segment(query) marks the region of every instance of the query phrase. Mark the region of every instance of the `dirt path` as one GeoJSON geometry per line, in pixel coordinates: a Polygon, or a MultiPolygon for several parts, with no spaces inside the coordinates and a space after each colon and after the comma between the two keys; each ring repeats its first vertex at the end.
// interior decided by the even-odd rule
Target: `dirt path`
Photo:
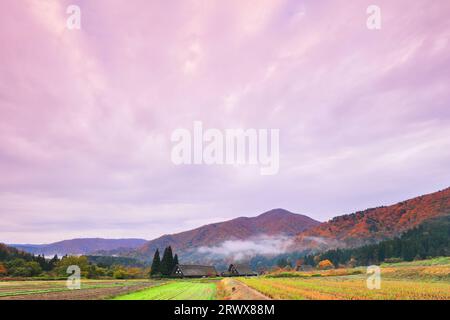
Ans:
{"type": "Polygon", "coordinates": [[[249,287],[240,281],[233,278],[224,278],[219,282],[219,287],[223,292],[224,299],[229,300],[270,300],[270,298],[259,292],[249,287]]]}

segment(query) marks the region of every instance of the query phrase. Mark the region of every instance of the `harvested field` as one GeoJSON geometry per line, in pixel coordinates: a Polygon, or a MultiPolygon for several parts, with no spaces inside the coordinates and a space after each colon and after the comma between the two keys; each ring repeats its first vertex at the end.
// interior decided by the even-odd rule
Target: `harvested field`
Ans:
{"type": "Polygon", "coordinates": [[[417,300],[427,300],[431,299],[442,300],[450,300],[450,283],[442,282],[442,283],[419,281],[386,279],[382,280],[380,290],[375,289],[371,290],[367,288],[365,276],[340,276],[342,277],[310,278],[271,278],[249,279],[239,279],[244,283],[274,299],[306,300],[370,300],[374,299],[387,300],[412,299],[417,300]]]}
{"type": "Polygon", "coordinates": [[[94,300],[105,299],[116,295],[129,293],[146,288],[163,283],[159,281],[139,280],[82,280],[81,290],[67,290],[65,281],[20,281],[0,282],[0,300],[94,300]]]}

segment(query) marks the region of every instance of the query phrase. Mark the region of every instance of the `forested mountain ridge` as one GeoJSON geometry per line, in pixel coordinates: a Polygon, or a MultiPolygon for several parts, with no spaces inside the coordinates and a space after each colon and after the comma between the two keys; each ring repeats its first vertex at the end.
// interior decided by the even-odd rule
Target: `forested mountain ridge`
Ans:
{"type": "Polygon", "coordinates": [[[354,213],[335,217],[329,221],[300,233],[296,238],[295,248],[313,248],[325,250],[335,247],[355,247],[380,241],[393,238],[408,230],[413,228],[430,219],[450,214],[450,188],[448,188],[437,192],[421,196],[392,205],[368,209],[354,213]]]}
{"type": "Polygon", "coordinates": [[[316,261],[329,260],[337,267],[341,265],[365,265],[378,264],[387,261],[406,261],[419,260],[442,256],[450,256],[450,215],[431,219],[393,239],[383,241],[377,244],[369,245],[351,249],[342,249],[330,250],[320,254],[314,255],[310,255],[305,258],[305,264],[314,265],[316,261]]]}

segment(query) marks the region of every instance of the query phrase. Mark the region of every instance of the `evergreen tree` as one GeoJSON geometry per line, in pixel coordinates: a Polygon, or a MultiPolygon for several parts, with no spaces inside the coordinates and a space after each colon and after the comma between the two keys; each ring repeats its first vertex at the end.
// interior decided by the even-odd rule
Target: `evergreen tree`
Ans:
{"type": "Polygon", "coordinates": [[[152,262],[150,275],[153,276],[161,273],[161,263],[160,256],[158,248],[155,252],[154,257],[152,262]]]}
{"type": "Polygon", "coordinates": [[[173,266],[173,262],[174,260],[172,251],[171,246],[165,248],[161,262],[161,271],[162,275],[166,276],[170,276],[171,272],[172,274],[173,266]]]}
{"type": "Polygon", "coordinates": [[[285,268],[288,264],[288,263],[287,259],[283,257],[283,258],[278,259],[277,264],[278,267],[281,268],[285,268]]]}
{"type": "Polygon", "coordinates": [[[53,258],[49,261],[50,267],[51,265],[51,269],[54,268],[59,260],[58,256],[57,255],[56,253],[53,258]]]}
{"type": "Polygon", "coordinates": [[[49,271],[48,266],[47,260],[46,260],[44,255],[39,255],[33,260],[36,261],[38,263],[42,270],[47,271],[49,271]]]}
{"type": "Polygon", "coordinates": [[[179,264],[178,256],[176,253],[174,256],[173,264],[173,268],[175,268],[175,266],[179,264]]]}

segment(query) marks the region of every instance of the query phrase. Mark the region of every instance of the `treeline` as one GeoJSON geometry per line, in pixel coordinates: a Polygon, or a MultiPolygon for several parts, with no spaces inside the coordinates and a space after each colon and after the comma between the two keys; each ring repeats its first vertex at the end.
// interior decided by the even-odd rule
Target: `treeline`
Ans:
{"type": "Polygon", "coordinates": [[[167,277],[171,275],[175,267],[179,263],[177,254],[173,255],[173,252],[171,246],[169,246],[164,249],[162,260],[160,257],[159,249],[156,250],[153,258],[151,268],[150,275],[153,277],[167,277]]]}
{"type": "Polygon", "coordinates": [[[307,255],[304,259],[304,264],[316,266],[319,261],[326,260],[330,260],[336,267],[344,265],[347,266],[363,266],[385,262],[408,261],[418,260],[440,256],[450,256],[450,215],[430,220],[404,233],[399,237],[389,240],[383,241],[377,244],[368,245],[353,249],[342,249],[330,250],[320,254],[314,255],[307,255]]]}
{"type": "Polygon", "coordinates": [[[37,256],[0,243],[0,277],[29,277],[52,278],[64,278],[68,277],[67,268],[72,265],[76,265],[80,267],[82,277],[94,279],[103,278],[129,279],[132,278],[143,278],[148,277],[149,272],[149,268],[144,265],[135,266],[131,265],[134,261],[120,258],[110,257],[101,258],[97,257],[90,260],[85,256],[64,256],[60,258],[56,255],[49,260],[42,255],[37,256]],[[120,263],[125,262],[125,264],[120,263]]]}
{"type": "Polygon", "coordinates": [[[40,255],[36,256],[5,245],[5,244],[0,243],[0,276],[27,277],[37,276],[44,272],[49,272],[55,268],[59,260],[60,259],[56,256],[51,259],[46,259],[45,257],[40,255]]]}
{"type": "Polygon", "coordinates": [[[97,255],[87,255],[89,263],[94,264],[100,267],[106,268],[110,268],[114,266],[135,267],[144,268],[148,266],[146,262],[134,258],[128,257],[105,256],[97,255]]]}

